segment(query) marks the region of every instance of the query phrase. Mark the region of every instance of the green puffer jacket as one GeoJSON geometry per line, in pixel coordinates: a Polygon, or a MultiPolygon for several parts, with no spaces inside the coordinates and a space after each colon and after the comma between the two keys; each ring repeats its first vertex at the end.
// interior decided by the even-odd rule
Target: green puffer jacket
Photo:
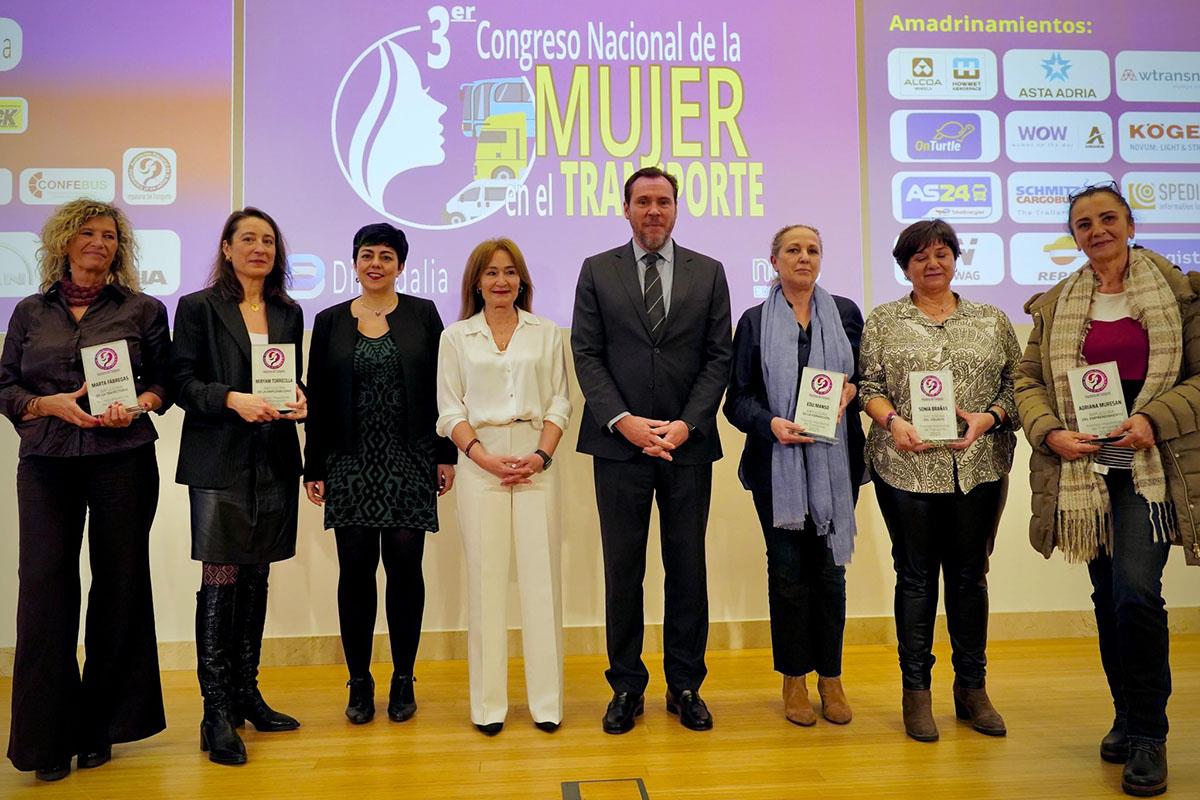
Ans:
{"type": "MultiPolygon", "coordinates": [[[[1177,519],[1176,543],[1183,544],[1187,564],[1200,566],[1200,382],[1200,272],[1185,273],[1157,253],[1143,250],[1161,271],[1179,304],[1183,333],[1183,350],[1180,377],[1175,386],[1149,402],[1140,412],[1148,416],[1153,423],[1177,519]]],[[[1030,542],[1047,559],[1057,545],[1055,522],[1061,459],[1043,443],[1048,433],[1066,426],[1059,420],[1050,367],[1049,348],[1041,345],[1049,340],[1064,280],[1049,290],[1031,298],[1024,306],[1035,324],[1014,380],[1019,417],[1032,448],[1030,471],[1032,494],[1032,517],[1030,525],[1030,542]]]]}

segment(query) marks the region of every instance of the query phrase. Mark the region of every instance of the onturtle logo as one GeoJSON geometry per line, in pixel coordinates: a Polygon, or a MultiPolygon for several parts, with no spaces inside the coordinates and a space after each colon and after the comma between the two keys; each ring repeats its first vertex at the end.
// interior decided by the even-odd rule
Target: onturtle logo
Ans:
{"type": "Polygon", "coordinates": [[[816,395],[823,397],[829,394],[833,386],[833,380],[827,375],[823,374],[819,374],[814,376],[811,382],[811,387],[816,395]]]}
{"type": "Polygon", "coordinates": [[[265,350],[262,357],[263,363],[268,369],[275,370],[281,369],[284,365],[286,361],[285,353],[279,348],[273,347],[265,350]]]}
{"type": "Polygon", "coordinates": [[[102,371],[109,371],[117,367],[119,360],[116,350],[110,347],[103,347],[96,352],[94,358],[95,365],[102,371]]]}
{"type": "Polygon", "coordinates": [[[504,208],[526,178],[533,161],[532,145],[534,111],[533,94],[527,78],[486,76],[471,83],[447,85],[448,72],[433,68],[424,73],[419,65],[427,63],[418,25],[395,31],[375,41],[352,62],[338,86],[331,110],[331,139],[338,166],[353,191],[374,210],[399,223],[423,229],[455,228],[473,223],[504,208]],[[462,119],[444,119],[451,107],[462,119]],[[447,141],[447,129],[457,134],[447,141]]]}
{"type": "Polygon", "coordinates": [[[926,375],[920,382],[920,389],[924,397],[933,398],[939,397],[943,389],[943,385],[939,378],[933,375],[926,375]]]}
{"type": "Polygon", "coordinates": [[[1094,394],[1104,391],[1108,385],[1108,378],[1104,371],[1099,369],[1090,369],[1085,372],[1082,378],[1082,384],[1086,391],[1094,394]]]}

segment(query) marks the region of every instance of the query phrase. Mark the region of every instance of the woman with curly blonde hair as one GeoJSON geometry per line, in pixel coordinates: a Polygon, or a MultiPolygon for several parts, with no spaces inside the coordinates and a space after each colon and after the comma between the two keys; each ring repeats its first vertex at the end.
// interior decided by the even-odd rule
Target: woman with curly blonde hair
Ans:
{"type": "Polygon", "coordinates": [[[164,412],[170,404],[165,386],[170,343],[166,311],[161,301],[139,292],[133,232],[123,212],[111,204],[82,198],[58,208],[42,230],[40,292],[20,301],[12,314],[0,359],[0,411],[12,422],[20,438],[17,492],[19,511],[19,585],[9,758],[19,770],[35,770],[40,780],[58,780],[70,773],[72,756],[78,755],[78,768],[95,768],[110,760],[112,744],[147,738],[165,728],[157,655],[149,564],[149,534],[157,503],[159,482],[154,444],[157,435],[146,411],[164,412]],[[80,348],[119,342],[126,345],[138,395],[136,407],[89,408],[80,348]],[[78,566],[86,517],[88,523],[91,578],[85,634],[86,661],[81,677],[76,659],[81,589],[78,566]]]}

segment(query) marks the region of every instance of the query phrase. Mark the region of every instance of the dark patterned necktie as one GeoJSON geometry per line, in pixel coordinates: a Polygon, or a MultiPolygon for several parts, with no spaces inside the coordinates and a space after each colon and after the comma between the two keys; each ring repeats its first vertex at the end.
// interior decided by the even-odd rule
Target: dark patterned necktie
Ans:
{"type": "Polygon", "coordinates": [[[642,260],[646,265],[644,280],[644,301],[652,332],[655,336],[665,318],[665,308],[661,278],[657,265],[658,261],[662,258],[660,254],[652,252],[644,255],[642,260]]]}

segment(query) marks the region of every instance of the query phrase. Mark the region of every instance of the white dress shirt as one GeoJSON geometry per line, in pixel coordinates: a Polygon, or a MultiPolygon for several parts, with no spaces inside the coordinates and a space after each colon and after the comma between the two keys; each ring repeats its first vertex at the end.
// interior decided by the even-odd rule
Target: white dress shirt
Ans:
{"type": "Polygon", "coordinates": [[[482,312],[447,326],[441,337],[437,378],[437,397],[439,412],[436,428],[438,435],[448,437],[460,422],[467,421],[473,427],[505,425],[518,420],[527,420],[539,431],[547,420],[565,431],[571,414],[565,357],[561,332],[553,321],[518,309],[518,323],[506,349],[502,351],[497,347],[482,312]]]}

